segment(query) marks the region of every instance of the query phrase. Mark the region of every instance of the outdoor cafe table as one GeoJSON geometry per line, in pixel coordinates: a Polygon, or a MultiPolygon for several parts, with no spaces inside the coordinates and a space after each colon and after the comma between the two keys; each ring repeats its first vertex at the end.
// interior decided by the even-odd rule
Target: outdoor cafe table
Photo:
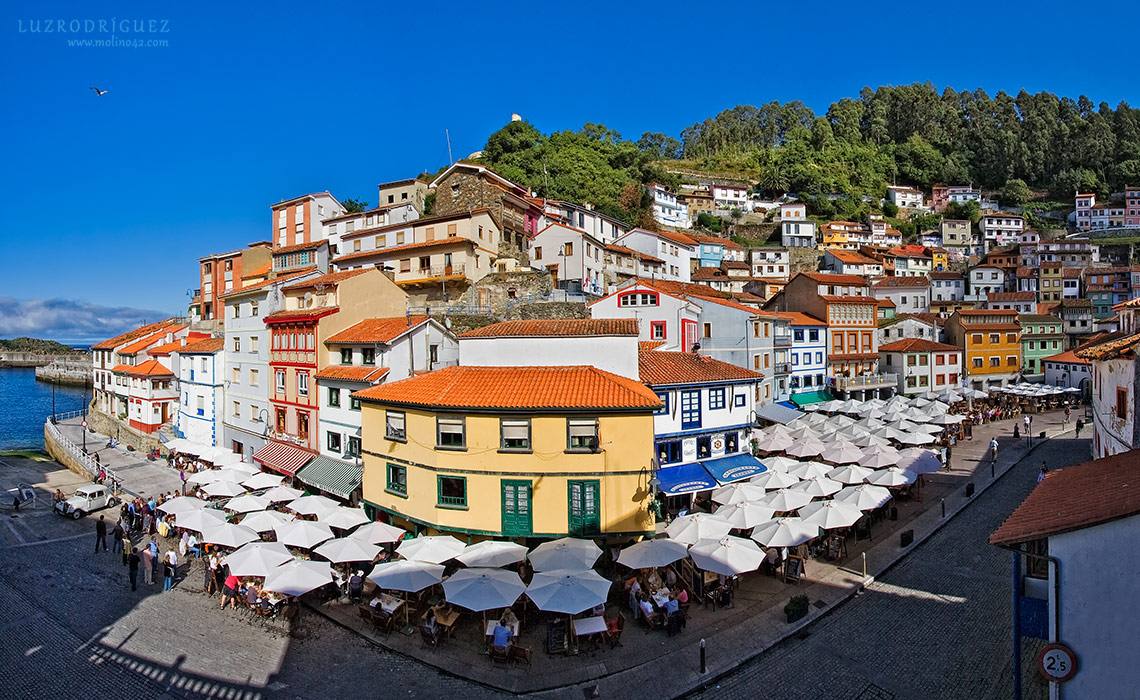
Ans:
{"type": "Polygon", "coordinates": [[[607,629],[605,618],[602,616],[595,616],[586,618],[572,620],[572,627],[573,633],[576,639],[588,638],[595,640],[592,642],[595,646],[600,638],[606,633],[607,629]]]}
{"type": "Polygon", "coordinates": [[[382,611],[390,615],[394,615],[404,603],[404,601],[396,597],[386,593],[381,593],[378,597],[380,602],[379,607],[382,611]]]}
{"type": "Polygon", "coordinates": [[[652,595],[652,598],[658,607],[663,607],[668,601],[670,597],[670,591],[664,588],[659,590],[652,595]]]}
{"type": "Polygon", "coordinates": [[[460,615],[459,611],[453,609],[449,611],[444,610],[441,606],[436,606],[434,609],[437,624],[445,629],[450,638],[455,625],[460,615]]]}
{"type": "MultiPolygon", "coordinates": [[[[499,620],[487,620],[485,624],[485,637],[492,637],[495,629],[498,624],[499,620]]],[[[507,626],[510,630],[512,639],[517,639],[519,632],[519,622],[514,622],[507,626]]]]}

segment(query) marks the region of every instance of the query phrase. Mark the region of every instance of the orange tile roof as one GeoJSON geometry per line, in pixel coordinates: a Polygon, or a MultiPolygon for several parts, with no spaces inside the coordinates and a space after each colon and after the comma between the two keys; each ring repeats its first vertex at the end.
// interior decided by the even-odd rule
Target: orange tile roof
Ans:
{"type": "Polygon", "coordinates": [[[581,337],[604,336],[639,336],[639,328],[637,320],[632,318],[600,318],[598,319],[543,319],[504,321],[473,329],[460,334],[459,338],[535,337],[581,337]]]}
{"type": "Polygon", "coordinates": [[[398,337],[424,323],[429,319],[426,315],[412,315],[410,316],[385,317],[366,319],[348,328],[337,333],[326,339],[325,343],[380,343],[389,344],[398,337]]]}
{"type": "Polygon", "coordinates": [[[220,299],[224,299],[260,289],[276,283],[282,283],[313,272],[317,270],[316,266],[309,266],[298,270],[283,274],[257,282],[243,285],[241,288],[226,293],[219,296],[220,299]]]}
{"type": "Polygon", "coordinates": [[[308,321],[314,319],[318,319],[322,317],[339,311],[339,307],[335,306],[329,307],[319,307],[306,309],[288,310],[281,310],[270,314],[265,317],[265,323],[269,324],[276,323],[283,323],[293,320],[303,320],[308,321]]]}
{"type": "Polygon", "coordinates": [[[353,393],[358,398],[365,401],[438,409],[511,410],[652,410],[661,407],[660,398],[641,383],[589,366],[532,366],[510,367],[453,366],[392,383],[379,385],[353,393]]]}
{"type": "Polygon", "coordinates": [[[989,292],[987,296],[987,301],[1036,301],[1036,293],[1031,291],[1023,292],[989,292]]]}
{"type": "Polygon", "coordinates": [[[136,366],[119,365],[112,369],[113,372],[120,372],[132,376],[140,377],[159,376],[173,376],[173,372],[160,363],[157,359],[151,359],[136,366]]]}
{"type": "Polygon", "coordinates": [[[690,247],[696,245],[696,241],[688,235],[677,232],[659,230],[650,232],[673,242],[690,247]]]}
{"type": "Polygon", "coordinates": [[[852,251],[838,248],[829,248],[823,251],[845,264],[860,265],[881,265],[881,262],[856,251],[852,251]]]}
{"type": "Polygon", "coordinates": [[[318,371],[315,376],[319,380],[328,380],[351,381],[366,383],[374,383],[385,377],[390,371],[390,367],[358,366],[331,365],[318,371]]]}
{"type": "Polygon", "coordinates": [[[880,351],[891,352],[950,352],[961,351],[962,349],[956,346],[937,342],[921,338],[908,338],[879,346],[880,351]]]}
{"type": "Polygon", "coordinates": [[[324,240],[316,241],[275,248],[271,251],[273,255],[283,254],[300,251],[318,249],[328,243],[324,240]]]}
{"type": "Polygon", "coordinates": [[[888,298],[883,298],[885,299],[878,300],[878,306],[885,307],[894,307],[897,305],[892,300],[888,298]]]}
{"type": "Polygon", "coordinates": [[[746,380],[758,380],[763,378],[763,374],[709,357],[690,352],[664,351],[639,351],[639,376],[641,381],[652,386],[699,383],[707,383],[746,380]]]}
{"type": "Polygon", "coordinates": [[[923,288],[930,287],[930,279],[924,276],[889,276],[878,280],[873,286],[874,289],[896,288],[923,288]]]}
{"type": "Polygon", "coordinates": [[[134,354],[163,339],[167,333],[171,333],[179,331],[186,327],[184,324],[175,324],[161,328],[156,332],[148,335],[124,347],[120,350],[120,354],[134,354]]]}
{"type": "Polygon", "coordinates": [[[804,276],[818,283],[826,284],[852,286],[868,286],[867,278],[857,275],[816,272],[801,272],[796,276],[804,276]]]}
{"type": "Polygon", "coordinates": [[[209,337],[207,338],[188,343],[180,349],[173,351],[181,354],[211,354],[223,350],[224,346],[224,338],[209,337]]]}
{"type": "Polygon", "coordinates": [[[640,341],[638,345],[639,352],[646,351],[653,351],[667,344],[663,341],[640,341]]]}
{"type": "Polygon", "coordinates": [[[1074,351],[1070,350],[1043,358],[1041,361],[1075,364],[1088,365],[1089,361],[1076,355],[1074,351]]]}
{"type": "Polygon", "coordinates": [[[211,337],[206,333],[192,331],[184,338],[178,339],[172,342],[150,348],[146,351],[149,356],[164,356],[168,355],[172,352],[182,348],[184,344],[211,337]]]}
{"type": "Polygon", "coordinates": [[[607,244],[604,248],[608,251],[632,257],[648,262],[663,264],[664,262],[662,259],[627,247],[615,244],[607,244]]]}
{"type": "Polygon", "coordinates": [[[823,321],[803,312],[787,311],[765,311],[764,314],[768,316],[773,316],[788,319],[791,326],[826,326],[827,324],[823,321]]]}
{"type": "Polygon", "coordinates": [[[821,299],[829,303],[848,303],[871,304],[878,304],[879,300],[872,297],[857,295],[818,295],[821,299]]]}
{"type": "Polygon", "coordinates": [[[636,284],[677,296],[696,295],[723,298],[730,298],[729,294],[715,290],[705,285],[669,280],[649,280],[642,278],[636,278],[636,284]]]}
{"type": "Polygon", "coordinates": [[[1114,333],[1099,341],[1076,349],[1076,353],[1078,357],[1090,360],[1105,360],[1124,356],[1135,353],[1137,346],[1140,346],[1140,333],[1134,333],[1126,335],[1114,333]]]}
{"type": "Polygon", "coordinates": [[[430,241],[426,241],[345,254],[336,258],[332,261],[338,265],[342,263],[360,259],[414,250],[421,250],[439,247],[445,247],[457,245],[467,245],[476,246],[475,242],[467,238],[455,236],[430,241]]]}
{"type": "Polygon", "coordinates": [[[295,290],[315,288],[319,286],[335,286],[341,282],[365,273],[370,270],[365,269],[356,269],[327,273],[314,278],[291,284],[284,287],[283,290],[295,290]]]}
{"type": "Polygon", "coordinates": [[[748,313],[755,316],[763,315],[765,316],[772,315],[766,312],[761,312],[759,308],[740,303],[733,300],[707,296],[698,296],[694,295],[694,297],[703,301],[717,304],[729,308],[731,308],[748,313]]]}
{"type": "Polygon", "coordinates": [[[1036,540],[1113,521],[1140,513],[1140,483],[1135,474],[1135,466],[1140,460],[1140,449],[1127,452],[1077,465],[1051,470],[989,538],[991,545],[1011,545],[1036,540]]]}

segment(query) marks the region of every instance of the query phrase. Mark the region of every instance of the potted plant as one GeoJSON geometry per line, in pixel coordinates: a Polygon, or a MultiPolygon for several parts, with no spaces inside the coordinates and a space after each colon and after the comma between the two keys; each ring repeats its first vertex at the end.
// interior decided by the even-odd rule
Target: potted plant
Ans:
{"type": "Polygon", "coordinates": [[[809,604],[808,596],[800,594],[792,597],[784,608],[788,624],[793,623],[807,615],[809,604]]]}

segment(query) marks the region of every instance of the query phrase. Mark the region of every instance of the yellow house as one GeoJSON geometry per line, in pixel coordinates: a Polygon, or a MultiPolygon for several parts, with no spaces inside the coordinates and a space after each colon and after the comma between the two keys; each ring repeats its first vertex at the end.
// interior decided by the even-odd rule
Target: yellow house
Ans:
{"type": "Polygon", "coordinates": [[[366,506],[388,513],[398,525],[485,537],[550,538],[572,535],[640,536],[654,531],[654,519],[649,510],[655,411],[662,405],[656,394],[637,381],[588,366],[532,367],[454,366],[354,393],[362,405],[363,496],[366,506]]]}

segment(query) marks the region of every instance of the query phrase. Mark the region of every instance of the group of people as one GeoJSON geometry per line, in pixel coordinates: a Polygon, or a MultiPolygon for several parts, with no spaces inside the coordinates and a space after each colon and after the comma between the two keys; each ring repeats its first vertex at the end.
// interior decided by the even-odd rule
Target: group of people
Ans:
{"type": "MultiPolygon", "coordinates": [[[[151,535],[149,539],[139,546],[134,545],[132,537],[131,523],[121,517],[115,524],[111,532],[112,540],[112,554],[122,555],[122,565],[128,568],[128,577],[132,591],[137,591],[138,575],[141,568],[144,585],[153,585],[158,577],[161,566],[164,591],[172,590],[179,563],[178,553],[172,549],[167,549],[166,553],[160,556],[160,549],[156,535],[151,535]]],[[[108,531],[106,517],[101,514],[96,522],[96,534],[95,553],[108,551],[107,540],[108,531]]]]}
{"type": "Polygon", "coordinates": [[[626,579],[624,585],[633,619],[643,619],[649,627],[665,629],[671,634],[679,631],[685,625],[685,612],[689,603],[689,592],[680,582],[674,570],[670,567],[665,567],[661,570],[653,569],[640,571],[626,579]]]}

